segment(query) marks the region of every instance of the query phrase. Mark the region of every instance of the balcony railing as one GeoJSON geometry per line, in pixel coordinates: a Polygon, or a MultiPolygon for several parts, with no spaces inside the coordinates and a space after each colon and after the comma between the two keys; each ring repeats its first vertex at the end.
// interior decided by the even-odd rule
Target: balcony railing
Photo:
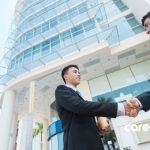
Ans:
{"type": "MultiPolygon", "coordinates": [[[[12,68],[8,68],[10,67],[11,57],[11,51],[9,51],[9,58],[7,53],[2,60],[3,61],[8,61],[6,66],[4,67],[5,69],[5,73],[3,74],[1,74],[0,80],[0,84],[5,85],[7,85],[9,81],[15,79],[17,76],[27,72],[29,72],[33,69],[47,64],[56,62],[62,59],[67,56],[73,55],[80,52],[87,50],[90,46],[98,44],[102,42],[103,41],[108,41],[108,43],[112,45],[109,46],[112,46],[120,43],[119,39],[118,32],[116,27],[114,27],[110,29],[103,32],[100,32],[90,36],[86,37],[85,37],[81,40],[76,41],[78,42],[73,42],[69,45],[63,47],[65,48],[61,48],[57,49],[57,44],[54,50],[43,56],[42,57],[42,52],[40,52],[40,56],[36,59],[33,59],[33,56],[27,59],[22,60],[20,64],[14,64],[16,65],[12,68]],[[116,39],[112,41],[111,40],[111,39],[116,39]]],[[[2,64],[1,67],[2,69],[2,64]]]]}

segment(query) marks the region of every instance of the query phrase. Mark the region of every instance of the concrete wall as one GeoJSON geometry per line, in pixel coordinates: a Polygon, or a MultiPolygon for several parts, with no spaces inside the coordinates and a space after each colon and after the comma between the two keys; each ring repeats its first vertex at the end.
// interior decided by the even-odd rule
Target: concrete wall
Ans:
{"type": "Polygon", "coordinates": [[[150,1],[148,0],[122,0],[131,10],[134,14],[139,22],[141,22],[141,18],[149,11],[150,11],[150,1]]]}

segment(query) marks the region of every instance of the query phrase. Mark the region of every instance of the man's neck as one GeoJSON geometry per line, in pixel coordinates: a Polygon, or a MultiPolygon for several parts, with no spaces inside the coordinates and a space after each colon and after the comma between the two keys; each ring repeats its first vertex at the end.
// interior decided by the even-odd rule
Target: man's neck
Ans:
{"type": "Polygon", "coordinates": [[[75,88],[77,88],[77,86],[70,83],[67,83],[66,81],[66,85],[69,85],[75,88]]]}

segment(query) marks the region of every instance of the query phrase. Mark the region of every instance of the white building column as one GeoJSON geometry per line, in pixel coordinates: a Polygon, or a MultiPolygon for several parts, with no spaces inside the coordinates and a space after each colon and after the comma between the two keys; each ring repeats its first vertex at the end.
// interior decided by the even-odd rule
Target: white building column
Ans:
{"type": "Polygon", "coordinates": [[[49,150],[48,136],[48,120],[45,119],[42,121],[43,125],[43,129],[42,140],[43,138],[42,144],[43,150],[49,150]]]}
{"type": "Polygon", "coordinates": [[[20,136],[21,140],[20,138],[20,141],[18,148],[17,146],[18,150],[32,150],[32,139],[33,135],[32,137],[33,133],[33,110],[34,106],[35,92],[35,82],[33,81],[30,82],[29,97],[29,109],[24,116],[22,120],[22,124],[20,136]]]}
{"type": "Polygon", "coordinates": [[[9,90],[5,92],[4,95],[3,103],[1,113],[0,128],[0,150],[8,150],[10,135],[11,131],[11,127],[13,112],[14,108],[15,96],[15,92],[10,90],[9,90]]]}
{"type": "Polygon", "coordinates": [[[14,113],[12,123],[11,131],[9,143],[9,150],[16,150],[16,140],[17,136],[18,122],[18,114],[16,113],[14,113]]]}
{"type": "Polygon", "coordinates": [[[33,114],[31,113],[27,113],[22,120],[21,127],[20,132],[19,130],[20,134],[20,140],[17,147],[17,150],[32,150],[32,138],[33,122],[33,114]]]}

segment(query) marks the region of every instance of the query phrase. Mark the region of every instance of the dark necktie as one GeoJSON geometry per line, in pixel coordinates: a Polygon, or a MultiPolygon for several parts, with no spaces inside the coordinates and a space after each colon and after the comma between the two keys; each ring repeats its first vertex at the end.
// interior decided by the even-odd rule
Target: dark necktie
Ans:
{"type": "Polygon", "coordinates": [[[80,92],[77,90],[76,93],[82,97],[80,92]]]}

